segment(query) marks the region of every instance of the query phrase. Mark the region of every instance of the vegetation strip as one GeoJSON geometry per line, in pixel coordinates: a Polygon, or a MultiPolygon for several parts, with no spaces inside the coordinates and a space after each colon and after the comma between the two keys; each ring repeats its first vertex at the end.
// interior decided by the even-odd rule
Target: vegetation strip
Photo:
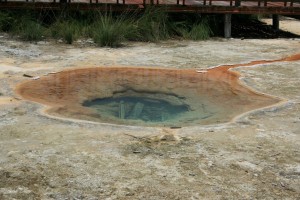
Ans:
{"type": "Polygon", "coordinates": [[[216,31],[212,29],[219,26],[212,26],[215,22],[213,18],[201,15],[185,15],[175,16],[166,12],[164,8],[157,8],[149,7],[143,12],[138,11],[134,12],[117,14],[108,12],[101,13],[97,11],[93,12],[77,11],[78,12],[44,11],[37,12],[31,11],[0,11],[0,31],[9,33],[14,36],[26,41],[39,41],[48,38],[53,38],[59,40],[63,40],[66,44],[71,44],[79,38],[90,38],[99,46],[103,46],[116,47],[121,46],[124,41],[135,41],[154,42],[174,38],[179,38],[195,40],[206,40],[216,31]]]}

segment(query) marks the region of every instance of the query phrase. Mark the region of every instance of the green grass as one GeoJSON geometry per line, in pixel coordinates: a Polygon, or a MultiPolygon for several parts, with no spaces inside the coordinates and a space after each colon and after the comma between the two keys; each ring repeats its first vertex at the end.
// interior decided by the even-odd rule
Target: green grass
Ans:
{"type": "Polygon", "coordinates": [[[122,42],[126,41],[131,39],[138,34],[137,31],[136,27],[135,22],[133,19],[127,18],[124,16],[113,17],[112,14],[105,13],[107,14],[100,14],[97,21],[94,22],[91,26],[92,37],[95,43],[100,46],[118,47],[121,46],[122,42]]]}
{"type": "Polygon", "coordinates": [[[18,36],[23,40],[28,41],[37,41],[42,39],[44,32],[44,28],[39,20],[34,17],[31,13],[27,12],[21,13],[23,12],[5,11],[0,11],[0,30],[2,31],[11,33],[18,36]]]}
{"type": "Polygon", "coordinates": [[[51,37],[55,38],[56,39],[63,39],[67,44],[71,44],[76,40],[82,36],[82,34],[83,26],[78,22],[74,20],[62,21],[64,20],[59,20],[51,25],[49,28],[48,32],[50,32],[51,37]]]}
{"type": "Polygon", "coordinates": [[[21,21],[20,23],[15,30],[16,32],[21,38],[22,39],[26,41],[38,41],[42,39],[44,33],[44,29],[41,24],[35,21],[27,19],[28,20],[21,21]]]}
{"type": "Polygon", "coordinates": [[[200,22],[194,24],[191,29],[188,33],[187,35],[187,39],[198,40],[205,40],[209,39],[212,34],[212,30],[211,30],[207,20],[205,19],[200,22]]]}
{"type": "Polygon", "coordinates": [[[173,30],[172,24],[169,19],[169,17],[163,8],[156,8],[150,7],[145,10],[145,11],[141,17],[137,19],[136,24],[137,22],[137,30],[139,34],[138,35],[137,39],[143,41],[150,41],[155,42],[161,40],[168,39],[171,37],[173,30]]]}
{"type": "Polygon", "coordinates": [[[11,30],[13,26],[14,22],[14,19],[9,12],[1,11],[0,12],[0,31],[7,32],[11,30]]]}
{"type": "Polygon", "coordinates": [[[206,40],[210,38],[213,33],[213,32],[211,29],[207,18],[205,18],[195,23],[190,24],[184,23],[178,24],[178,26],[176,28],[177,33],[182,37],[185,39],[190,40],[206,40]]]}
{"type": "Polygon", "coordinates": [[[92,38],[96,45],[101,47],[105,46],[112,47],[120,47],[127,41],[133,41],[156,42],[167,39],[180,38],[192,40],[205,40],[210,38],[213,34],[212,24],[217,27],[217,23],[213,24],[214,17],[209,18],[198,15],[172,15],[167,13],[164,8],[159,8],[149,7],[143,12],[125,13],[119,14],[92,12],[87,12],[81,11],[60,13],[58,12],[46,12],[46,13],[30,11],[22,12],[4,11],[0,11],[0,31],[12,33],[12,35],[26,41],[37,41],[46,38],[53,38],[59,40],[63,40],[66,44],[71,44],[78,39],[83,38],[92,38]]]}

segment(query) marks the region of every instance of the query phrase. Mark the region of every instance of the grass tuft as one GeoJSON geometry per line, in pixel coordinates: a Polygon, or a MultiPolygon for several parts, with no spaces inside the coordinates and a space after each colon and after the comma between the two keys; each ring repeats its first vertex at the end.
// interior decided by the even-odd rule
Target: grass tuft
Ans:
{"type": "Polygon", "coordinates": [[[207,20],[202,20],[202,21],[193,25],[189,33],[188,34],[188,38],[194,40],[205,40],[209,39],[212,34],[212,32],[208,23],[207,20]]]}
{"type": "Polygon", "coordinates": [[[98,20],[90,27],[93,27],[92,30],[93,35],[92,36],[95,43],[100,46],[118,47],[122,45],[122,41],[123,42],[127,40],[130,40],[135,37],[137,33],[136,29],[135,22],[133,19],[127,18],[123,16],[114,17],[110,14],[106,13],[107,14],[100,14],[98,20]]]}
{"type": "Polygon", "coordinates": [[[9,12],[1,11],[0,12],[0,31],[7,32],[9,32],[12,28],[14,23],[14,19],[9,12]]]}
{"type": "Polygon", "coordinates": [[[138,39],[142,41],[148,41],[155,42],[160,40],[164,40],[170,38],[172,30],[172,26],[168,16],[164,9],[162,8],[158,8],[150,7],[145,10],[145,11],[143,15],[137,20],[137,29],[139,34],[137,38],[138,39]]]}
{"type": "Polygon", "coordinates": [[[42,39],[44,33],[44,29],[40,23],[29,18],[24,18],[18,22],[14,29],[14,33],[20,36],[20,38],[26,41],[38,41],[42,39]]]}
{"type": "Polygon", "coordinates": [[[181,37],[182,36],[184,39],[195,40],[206,40],[210,38],[210,37],[213,33],[210,27],[207,19],[206,18],[189,26],[184,23],[180,24],[177,28],[177,31],[181,37]]]}
{"type": "Polygon", "coordinates": [[[82,31],[82,25],[78,22],[74,20],[63,21],[59,20],[50,26],[50,33],[53,38],[58,39],[63,39],[67,44],[71,44],[80,37],[81,37],[82,31]]]}

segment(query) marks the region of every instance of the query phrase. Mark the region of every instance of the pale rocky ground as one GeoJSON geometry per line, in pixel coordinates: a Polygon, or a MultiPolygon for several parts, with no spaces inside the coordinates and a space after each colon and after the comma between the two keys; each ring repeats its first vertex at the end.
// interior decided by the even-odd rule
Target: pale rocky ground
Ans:
{"type": "MultiPolygon", "coordinates": [[[[300,25],[299,20],[289,17],[282,17],[281,15],[280,25],[280,29],[286,31],[292,32],[292,33],[300,35],[300,25]]],[[[264,22],[269,25],[272,25],[272,19],[268,18],[264,18],[266,19],[261,19],[262,22],[264,22]]]]}
{"type": "Polygon", "coordinates": [[[49,118],[40,113],[41,105],[23,100],[13,92],[16,84],[29,78],[23,77],[24,73],[36,76],[67,69],[97,66],[138,66],[184,68],[205,68],[225,64],[243,63],[254,60],[276,59],[295,54],[300,52],[300,39],[259,40],[217,39],[202,42],[180,41],[169,41],[156,44],[148,43],[130,43],[125,47],[116,49],[98,48],[83,42],[72,45],[57,44],[53,42],[25,43],[10,38],[2,34],[0,38],[0,160],[0,199],[218,199],[300,199],[300,61],[279,63],[236,69],[241,72],[245,83],[258,91],[288,99],[288,103],[283,106],[249,114],[233,123],[218,125],[186,127],[179,129],[135,127],[96,124],[49,118]]]}

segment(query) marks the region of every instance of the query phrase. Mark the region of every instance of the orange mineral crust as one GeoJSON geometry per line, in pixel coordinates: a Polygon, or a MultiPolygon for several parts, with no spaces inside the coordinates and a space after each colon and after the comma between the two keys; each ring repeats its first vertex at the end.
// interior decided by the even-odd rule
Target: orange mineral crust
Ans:
{"type": "MultiPolygon", "coordinates": [[[[268,63],[299,60],[299,54],[288,58],[271,61],[256,61],[246,64],[222,66],[206,70],[200,71],[193,69],[166,69],[135,67],[108,67],[86,68],[64,71],[43,77],[38,80],[32,80],[24,82],[17,87],[16,91],[25,99],[43,104],[47,106],[47,113],[57,116],[77,119],[109,123],[148,126],[180,126],[203,125],[230,122],[237,116],[249,111],[273,105],[279,103],[281,99],[258,93],[241,84],[239,80],[240,75],[236,72],[229,71],[230,68],[268,63]],[[170,105],[187,107],[189,109],[185,113],[175,116],[164,117],[164,112],[161,122],[147,122],[136,119],[127,120],[121,117],[109,116],[104,109],[100,111],[84,105],[98,99],[116,99],[124,97],[143,97],[166,102],[170,105]]],[[[130,113],[134,112],[140,114],[144,108],[143,104],[138,102],[134,107],[134,111],[130,111],[128,107],[120,108],[121,112],[130,113]]],[[[115,109],[118,113],[119,105],[118,103],[117,108],[109,107],[110,110],[115,109]]]]}

